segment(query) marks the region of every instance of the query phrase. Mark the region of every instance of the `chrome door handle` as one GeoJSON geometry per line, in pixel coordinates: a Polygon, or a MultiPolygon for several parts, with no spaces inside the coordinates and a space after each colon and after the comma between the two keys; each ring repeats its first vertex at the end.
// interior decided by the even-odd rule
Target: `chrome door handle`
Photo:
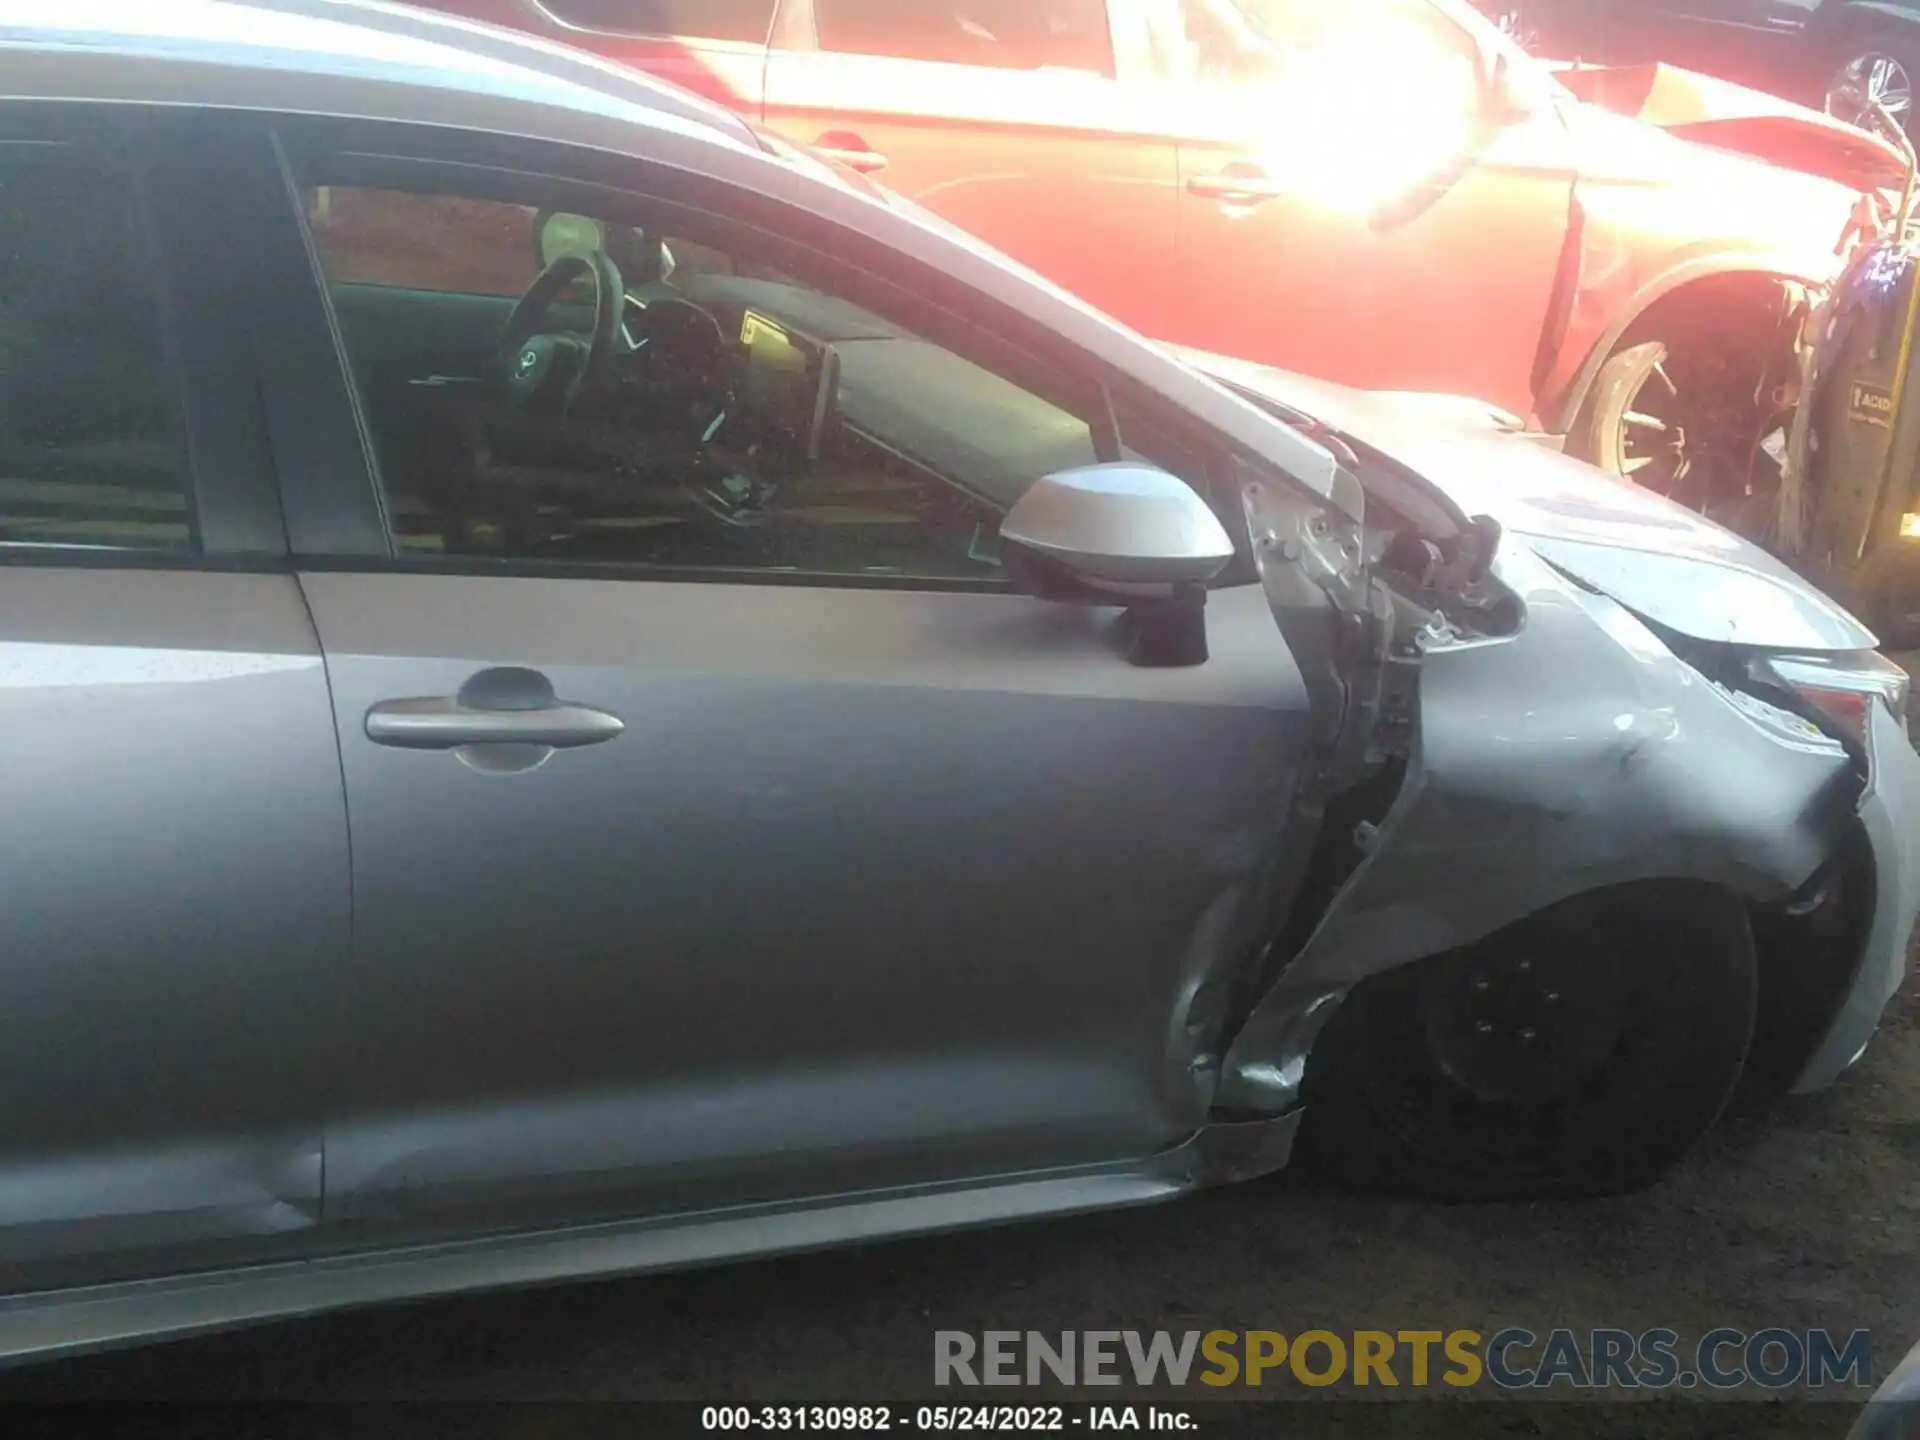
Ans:
{"type": "Polygon", "coordinates": [[[815,141],[814,149],[824,156],[861,173],[873,173],[885,169],[889,163],[888,155],[871,149],[858,135],[835,131],[822,135],[815,141]]]}
{"type": "Polygon", "coordinates": [[[365,716],[365,733],[374,743],[400,748],[444,751],[470,745],[521,744],[560,748],[573,748],[610,741],[624,731],[624,723],[614,715],[588,707],[561,703],[536,709],[493,709],[470,706],[456,697],[422,697],[383,701],[371,707],[365,716]]]}
{"type": "Polygon", "coordinates": [[[1284,186],[1271,178],[1249,174],[1228,173],[1194,176],[1187,183],[1188,191],[1198,197],[1217,200],[1227,204],[1254,205],[1282,197],[1286,192],[1284,186]]]}

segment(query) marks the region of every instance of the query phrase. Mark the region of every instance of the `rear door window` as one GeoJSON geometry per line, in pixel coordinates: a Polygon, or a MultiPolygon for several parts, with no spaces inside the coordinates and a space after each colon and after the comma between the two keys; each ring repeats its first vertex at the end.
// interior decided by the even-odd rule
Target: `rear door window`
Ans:
{"type": "Polygon", "coordinates": [[[659,37],[678,36],[762,44],[768,40],[775,0],[543,0],[546,9],[566,25],[611,33],[659,37]]]}
{"type": "Polygon", "coordinates": [[[822,50],[1016,70],[1065,69],[1112,76],[1114,63],[1106,0],[814,0],[817,35],[822,50]]]}
{"type": "Polygon", "coordinates": [[[1371,95],[1354,79],[1370,65],[1424,78],[1422,86],[1404,87],[1415,91],[1437,87],[1463,94],[1455,109],[1476,92],[1479,56],[1474,37],[1427,0],[1150,0],[1146,7],[1155,55],[1163,76],[1181,81],[1280,81],[1303,90],[1339,88],[1387,113],[1426,102],[1426,96],[1371,95]]]}
{"type": "Polygon", "coordinates": [[[162,338],[150,244],[132,188],[117,172],[79,147],[52,143],[0,143],[0,558],[11,549],[61,547],[183,552],[195,549],[196,535],[176,381],[162,338]]]}

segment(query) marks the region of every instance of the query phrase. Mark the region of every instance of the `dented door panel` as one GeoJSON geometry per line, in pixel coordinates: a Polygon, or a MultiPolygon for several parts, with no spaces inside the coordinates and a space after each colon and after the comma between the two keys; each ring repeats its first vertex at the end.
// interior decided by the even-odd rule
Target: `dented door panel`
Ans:
{"type": "Polygon", "coordinates": [[[354,832],[356,1042],[329,1130],[328,1214],[367,1233],[440,1233],[824,1194],[1147,1155],[1184,1141],[1205,1119],[1207,1054],[1216,1068],[1225,1017],[1211,983],[1263,933],[1276,848],[1305,747],[1305,698],[1257,587],[1219,593],[1210,607],[1212,658],[1198,669],[1140,669],[1125,663],[1109,613],[1018,596],[633,581],[311,573],[301,578],[329,657],[354,832]],[[487,774],[448,754],[373,744],[366,712],[394,696],[452,694],[486,665],[536,666],[567,701],[617,714],[626,729],[608,743],[558,752],[526,774],[487,774]]]}
{"type": "Polygon", "coordinates": [[[325,1006],[346,952],[348,906],[345,815],[324,668],[294,581],[286,576],[0,566],[0,728],[8,825],[0,828],[0,874],[6,880],[0,998],[0,1273],[9,1289],[186,1265],[201,1257],[256,1254],[317,1223],[321,1198],[321,1065],[335,1041],[325,1006]]]}

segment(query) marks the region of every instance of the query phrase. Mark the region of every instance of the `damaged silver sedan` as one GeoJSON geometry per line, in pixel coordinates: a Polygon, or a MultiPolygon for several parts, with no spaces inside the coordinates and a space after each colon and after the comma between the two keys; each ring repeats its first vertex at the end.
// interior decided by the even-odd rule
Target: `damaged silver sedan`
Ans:
{"type": "MultiPolygon", "coordinates": [[[[1705,1129],[1743,1078],[1761,1091],[1821,1089],[1858,1058],[1904,975],[1920,890],[1920,767],[1907,740],[1907,673],[1874,651],[1874,635],[1770,556],[1687,510],[1521,439],[1498,411],[1452,396],[1368,394],[1216,357],[1190,358],[1289,421],[1330,437],[1363,476],[1421,476],[1468,513],[1497,518],[1502,538],[1475,610],[1514,606],[1512,626],[1461,623],[1444,610],[1412,633],[1402,652],[1420,668],[1418,732],[1387,760],[1390,789],[1321,840],[1340,885],[1230,1054],[1225,1096],[1248,1107],[1307,1097],[1307,1134],[1347,1174],[1431,1193],[1484,1198],[1621,1188],[1649,1179],[1705,1129]],[[1281,1036],[1291,1070],[1256,1053],[1281,1036]]],[[[1377,571],[1405,602],[1423,591],[1394,555],[1412,555],[1402,533],[1387,541],[1377,571]]]]}
{"type": "Polygon", "coordinates": [[[1701,518],[1515,439],[1463,405],[1362,396],[1212,360],[1225,386],[893,198],[682,94],[600,62],[448,19],[327,0],[178,0],[122,30],[116,9],[0,0],[0,731],[8,745],[6,964],[0,967],[0,1357],[19,1359],[384,1300],[666,1267],[1167,1198],[1282,1167],[1297,1141],[1348,1181],[1446,1197],[1584,1194],[1641,1184],[1687,1150],[1739,1083],[1819,1087],[1857,1057],[1900,979],[1920,893],[1920,765],[1904,733],[1905,683],[1852,618],[1701,518]]]}

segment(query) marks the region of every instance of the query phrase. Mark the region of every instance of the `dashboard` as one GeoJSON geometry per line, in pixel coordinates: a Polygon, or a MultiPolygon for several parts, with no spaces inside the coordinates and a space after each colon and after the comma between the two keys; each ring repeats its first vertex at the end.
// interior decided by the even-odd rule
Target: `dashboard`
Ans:
{"type": "Polygon", "coordinates": [[[511,543],[559,558],[689,566],[998,578],[997,532],[1002,503],[958,475],[983,468],[913,435],[911,421],[941,407],[914,376],[913,355],[934,348],[812,291],[740,276],[681,276],[628,289],[621,314],[611,380],[604,388],[584,393],[558,425],[498,436],[488,463],[490,478],[515,493],[523,530],[511,543]]]}

